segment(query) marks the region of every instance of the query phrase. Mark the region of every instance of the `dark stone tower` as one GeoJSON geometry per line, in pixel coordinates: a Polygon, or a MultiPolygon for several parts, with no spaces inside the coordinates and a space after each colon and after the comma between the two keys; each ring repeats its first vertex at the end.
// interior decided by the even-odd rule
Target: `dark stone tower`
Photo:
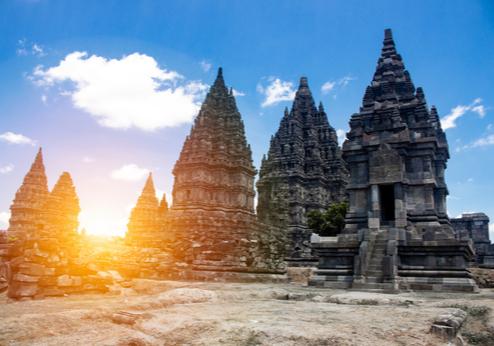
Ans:
{"type": "Polygon", "coordinates": [[[246,140],[244,126],[233,95],[227,88],[220,67],[217,77],[206,98],[187,138],[173,171],[175,178],[173,193],[173,204],[168,214],[169,227],[176,238],[174,249],[176,258],[182,262],[185,277],[205,279],[232,276],[231,272],[242,273],[276,273],[283,272],[283,249],[284,239],[279,228],[259,223],[254,212],[254,179],[256,172],[252,162],[251,150],[246,140]]]}
{"type": "Polygon", "coordinates": [[[347,188],[350,205],[344,232],[337,239],[324,240],[314,245],[321,257],[318,274],[312,283],[328,285],[334,280],[340,285],[371,288],[399,288],[472,291],[476,287],[465,267],[472,255],[471,242],[456,240],[446,212],[446,196],[448,192],[445,182],[444,173],[449,156],[448,145],[435,108],[428,109],[422,88],[415,88],[399,54],[396,50],[391,31],[387,28],[382,50],[372,82],[366,89],[360,112],[351,116],[350,131],[343,146],[343,157],[347,162],[350,174],[350,181],[347,188]]]}
{"type": "Polygon", "coordinates": [[[290,112],[286,109],[278,130],[271,140],[268,156],[263,158],[260,174],[260,178],[257,184],[259,195],[257,211],[260,219],[265,222],[282,226],[288,230],[290,240],[287,247],[287,255],[293,264],[297,261],[303,261],[311,258],[310,238],[311,232],[307,226],[307,213],[312,210],[322,210],[327,208],[331,203],[345,200],[345,188],[347,181],[347,173],[338,143],[336,132],[329,123],[321,102],[317,109],[306,78],[302,77],[290,112]]]}
{"type": "Polygon", "coordinates": [[[175,182],[173,190],[173,207],[174,211],[190,209],[215,210],[221,209],[250,214],[254,214],[253,203],[255,193],[253,187],[253,183],[256,172],[252,162],[252,153],[245,136],[244,125],[232,94],[227,88],[220,67],[217,77],[204,102],[189,135],[186,139],[173,171],[175,182]]]}

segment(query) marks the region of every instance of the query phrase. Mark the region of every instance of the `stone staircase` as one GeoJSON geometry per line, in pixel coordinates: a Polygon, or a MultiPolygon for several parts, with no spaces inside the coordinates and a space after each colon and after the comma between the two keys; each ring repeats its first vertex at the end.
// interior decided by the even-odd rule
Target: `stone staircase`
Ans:
{"type": "Polygon", "coordinates": [[[393,290],[394,288],[393,284],[388,282],[383,282],[383,260],[386,254],[386,249],[388,237],[388,230],[380,230],[375,239],[372,250],[370,259],[364,277],[364,282],[354,282],[352,288],[362,290],[393,290]]]}

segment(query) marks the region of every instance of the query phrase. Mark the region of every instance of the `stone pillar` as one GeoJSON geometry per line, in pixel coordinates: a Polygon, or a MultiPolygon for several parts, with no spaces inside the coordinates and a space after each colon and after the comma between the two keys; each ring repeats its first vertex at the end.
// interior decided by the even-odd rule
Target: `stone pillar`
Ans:
{"type": "Polygon", "coordinates": [[[400,228],[406,227],[407,223],[407,218],[406,205],[403,187],[401,183],[394,183],[395,206],[395,227],[400,228]]]}
{"type": "Polygon", "coordinates": [[[370,213],[370,217],[368,219],[368,227],[369,229],[378,230],[380,227],[380,216],[379,193],[379,189],[378,185],[375,184],[370,186],[371,197],[371,201],[370,205],[371,209],[369,215],[370,213]]]}

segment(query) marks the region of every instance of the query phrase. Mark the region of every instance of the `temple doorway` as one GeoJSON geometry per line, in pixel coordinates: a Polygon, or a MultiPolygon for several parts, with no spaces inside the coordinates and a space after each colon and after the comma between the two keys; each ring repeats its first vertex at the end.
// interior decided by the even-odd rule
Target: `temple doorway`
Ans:
{"type": "Polygon", "coordinates": [[[380,185],[379,188],[381,219],[382,224],[388,224],[395,220],[395,204],[394,185],[380,185]]]}

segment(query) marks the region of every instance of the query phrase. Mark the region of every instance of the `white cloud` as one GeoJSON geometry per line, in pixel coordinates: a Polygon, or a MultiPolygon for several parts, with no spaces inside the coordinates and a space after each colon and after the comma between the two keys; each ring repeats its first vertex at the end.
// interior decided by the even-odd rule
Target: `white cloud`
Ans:
{"type": "Polygon", "coordinates": [[[138,53],[125,56],[120,59],[109,59],[95,55],[90,56],[85,52],[76,51],[67,55],[57,66],[45,69],[41,66],[35,67],[32,77],[34,83],[40,86],[50,87],[56,84],[66,86],[68,81],[73,85],[73,89],[63,90],[64,94],[70,96],[75,107],[85,111],[95,118],[100,125],[111,128],[126,129],[134,127],[146,131],[150,131],[165,127],[172,127],[191,122],[197,113],[208,86],[198,81],[185,81],[184,77],[172,70],[161,69],[153,57],[138,53]]]}
{"type": "MultiPolygon", "coordinates": [[[[333,91],[334,91],[338,88],[344,88],[352,81],[356,79],[356,78],[349,75],[342,77],[337,80],[331,81],[327,81],[321,86],[321,90],[322,94],[328,94],[333,91]]],[[[336,95],[332,95],[334,96],[332,97],[336,99],[336,95]]]]}
{"type": "Polygon", "coordinates": [[[441,124],[443,129],[445,130],[456,127],[456,121],[463,116],[468,112],[473,112],[478,114],[481,119],[486,115],[486,108],[481,103],[483,99],[477,98],[471,104],[467,105],[458,105],[451,109],[450,113],[441,119],[441,124]]]}
{"type": "Polygon", "coordinates": [[[494,241],[494,223],[490,223],[492,224],[489,224],[489,228],[490,238],[491,242],[494,241]]]}
{"type": "Polygon", "coordinates": [[[8,228],[9,226],[10,212],[7,212],[3,211],[1,212],[0,213],[0,229],[4,229],[4,230],[8,228]]]}
{"type": "Polygon", "coordinates": [[[274,77],[269,77],[268,80],[269,83],[266,87],[261,84],[257,84],[257,91],[265,96],[265,98],[261,105],[263,107],[267,107],[272,106],[284,101],[289,101],[293,100],[295,96],[295,92],[293,83],[288,81],[283,81],[278,78],[274,77]]]}
{"type": "Polygon", "coordinates": [[[111,172],[111,177],[116,180],[133,181],[138,181],[146,177],[149,173],[149,169],[145,168],[142,168],[135,164],[127,164],[111,172]]]}
{"type": "Polygon", "coordinates": [[[233,96],[238,97],[245,96],[246,94],[244,92],[236,90],[237,89],[232,89],[233,96]]]}
{"type": "Polygon", "coordinates": [[[343,77],[338,80],[338,84],[342,86],[342,87],[346,87],[351,81],[356,80],[356,78],[348,75],[343,77]]]}
{"type": "Polygon", "coordinates": [[[18,39],[16,52],[18,56],[25,56],[32,55],[38,57],[43,57],[47,55],[41,45],[33,42],[30,42],[26,39],[24,38],[19,40],[18,39]]]}
{"type": "Polygon", "coordinates": [[[334,82],[328,81],[324,83],[321,88],[321,92],[324,94],[326,94],[332,91],[334,88],[336,84],[336,82],[334,82]]]}
{"type": "Polygon", "coordinates": [[[202,60],[200,63],[200,65],[203,71],[205,72],[209,72],[211,70],[212,66],[213,65],[205,60],[202,60]]]}
{"type": "Polygon", "coordinates": [[[31,50],[33,54],[39,57],[45,56],[46,54],[41,46],[37,44],[35,42],[32,46],[31,50]]]}
{"type": "Polygon", "coordinates": [[[492,134],[485,137],[480,138],[478,139],[469,146],[473,148],[478,147],[483,147],[491,145],[494,145],[494,134],[492,134]]]}
{"type": "Polygon", "coordinates": [[[43,104],[46,104],[47,102],[47,97],[44,93],[41,97],[41,100],[43,104]]]}
{"type": "Polygon", "coordinates": [[[12,132],[6,132],[2,134],[0,134],[0,140],[6,142],[10,144],[21,144],[19,145],[28,144],[33,146],[37,143],[36,142],[28,137],[21,134],[17,134],[12,132]]]}
{"type": "Polygon", "coordinates": [[[0,174],[7,174],[13,171],[14,169],[14,165],[12,164],[8,164],[4,166],[0,166],[0,174]]]}
{"type": "Polygon", "coordinates": [[[338,141],[340,145],[342,145],[346,138],[346,131],[342,129],[337,129],[336,134],[337,132],[338,141]]]}

